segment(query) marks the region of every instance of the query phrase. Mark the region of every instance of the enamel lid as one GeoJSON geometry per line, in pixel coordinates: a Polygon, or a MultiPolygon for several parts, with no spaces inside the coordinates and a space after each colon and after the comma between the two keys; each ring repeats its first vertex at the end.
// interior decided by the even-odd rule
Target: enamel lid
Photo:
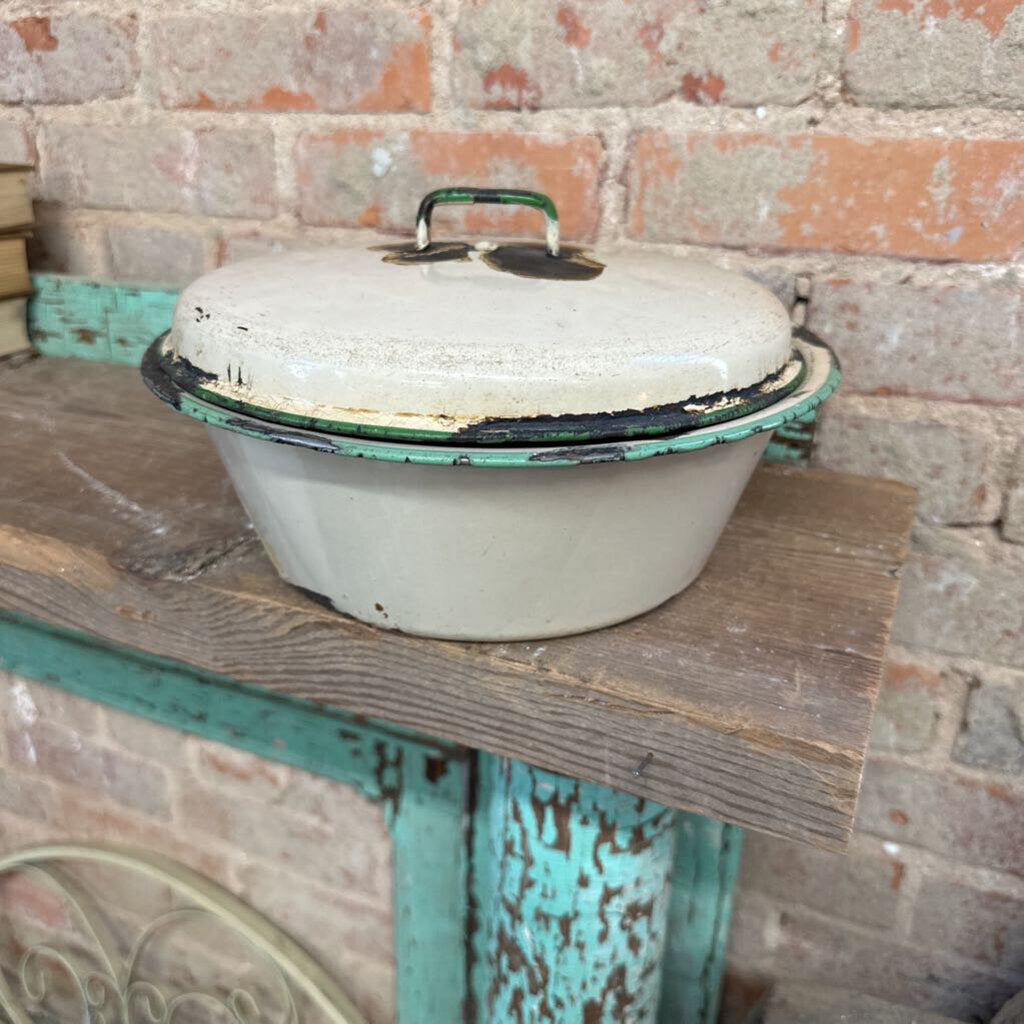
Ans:
{"type": "Polygon", "coordinates": [[[739,416],[776,401],[799,383],[803,365],[792,347],[790,316],[767,289],[740,275],[657,252],[624,248],[590,252],[559,245],[553,206],[542,196],[532,202],[548,215],[547,243],[430,243],[428,201],[516,202],[529,193],[446,190],[421,205],[418,243],[332,248],[275,255],[226,266],[196,280],[181,294],[161,362],[179,386],[207,401],[269,420],[347,434],[468,443],[544,442],[667,433],[739,416]]]}

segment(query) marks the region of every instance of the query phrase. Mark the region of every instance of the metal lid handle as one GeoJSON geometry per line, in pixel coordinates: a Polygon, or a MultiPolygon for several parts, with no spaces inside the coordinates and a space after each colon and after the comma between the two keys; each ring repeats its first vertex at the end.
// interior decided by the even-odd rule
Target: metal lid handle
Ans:
{"type": "Polygon", "coordinates": [[[558,214],[555,205],[549,197],[539,192],[513,189],[494,189],[459,186],[440,189],[428,193],[420,203],[416,221],[416,251],[425,250],[430,244],[430,220],[434,206],[442,204],[501,204],[530,206],[541,210],[545,214],[546,228],[546,251],[549,256],[558,257],[560,252],[558,214]]]}

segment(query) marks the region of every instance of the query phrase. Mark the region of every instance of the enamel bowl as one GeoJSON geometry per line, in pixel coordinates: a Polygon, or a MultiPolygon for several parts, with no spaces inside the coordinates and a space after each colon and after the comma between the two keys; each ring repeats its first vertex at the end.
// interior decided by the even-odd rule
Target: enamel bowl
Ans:
{"type": "MultiPolygon", "coordinates": [[[[149,388],[180,411],[204,423],[279,575],[344,613],[384,628],[435,637],[491,641],[537,639],[594,629],[638,615],[682,591],[701,572],[775,428],[808,417],[838,386],[839,370],[831,351],[806,331],[792,329],[787,312],[771,293],[739,275],[638,248],[589,253],[559,247],[550,200],[538,199],[549,226],[545,245],[429,243],[429,202],[420,210],[418,243],[285,254],[225,267],[194,282],[180,298],[171,332],[153,342],[142,367],[149,388]]],[[[445,190],[456,201],[515,202],[534,193],[445,190]]]]}

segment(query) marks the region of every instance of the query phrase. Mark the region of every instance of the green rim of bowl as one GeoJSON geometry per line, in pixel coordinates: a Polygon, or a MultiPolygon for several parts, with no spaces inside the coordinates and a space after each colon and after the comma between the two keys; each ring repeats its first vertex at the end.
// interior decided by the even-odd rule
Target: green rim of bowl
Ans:
{"type": "Polygon", "coordinates": [[[436,446],[352,437],[284,426],[196,398],[173,380],[162,366],[162,334],[147,349],[140,369],[146,385],[161,399],[192,419],[258,439],[341,456],[422,465],[518,468],[565,467],[606,462],[634,461],[665,455],[690,452],[776,430],[786,423],[805,420],[837,389],[841,378],[839,363],[831,349],[809,331],[796,327],[793,339],[808,368],[798,388],[767,408],[742,417],[672,435],[554,447],[549,444],[530,447],[436,446]]]}

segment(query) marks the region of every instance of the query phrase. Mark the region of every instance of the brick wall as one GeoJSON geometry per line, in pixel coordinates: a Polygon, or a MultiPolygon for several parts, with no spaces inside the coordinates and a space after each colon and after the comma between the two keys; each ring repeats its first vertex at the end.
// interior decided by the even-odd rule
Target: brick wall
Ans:
{"type": "MultiPolygon", "coordinates": [[[[168,855],[220,883],[263,912],[324,962],[373,1024],[393,1022],[395,977],[391,884],[391,844],[382,808],[345,785],[168,728],[0,671],[0,853],[33,843],[67,839],[127,843],[168,855]]],[[[5,918],[19,908],[0,904],[0,944],[4,942],[5,918]]]]}
{"type": "MultiPolygon", "coordinates": [[[[790,302],[800,279],[809,324],[833,342],[846,366],[845,386],[820,425],[819,464],[907,480],[920,488],[919,523],[904,583],[852,854],[846,861],[752,837],[748,846],[730,958],[733,1007],[773,975],[819,978],[962,1015],[984,1014],[1024,978],[1019,922],[1024,898],[1024,673],[1024,305],[1021,261],[1024,257],[1024,4],[1016,0],[739,0],[714,4],[687,0],[508,0],[250,4],[240,0],[147,4],[113,0],[47,5],[3,0],[0,9],[0,159],[36,159],[40,225],[32,254],[38,268],[178,284],[217,264],[281,246],[321,243],[410,227],[415,202],[429,187],[462,182],[541,188],[555,195],[568,236],[589,241],[645,242],[748,271],[790,302]]],[[[530,212],[439,211],[438,221],[480,231],[538,233],[530,212]]]]}

